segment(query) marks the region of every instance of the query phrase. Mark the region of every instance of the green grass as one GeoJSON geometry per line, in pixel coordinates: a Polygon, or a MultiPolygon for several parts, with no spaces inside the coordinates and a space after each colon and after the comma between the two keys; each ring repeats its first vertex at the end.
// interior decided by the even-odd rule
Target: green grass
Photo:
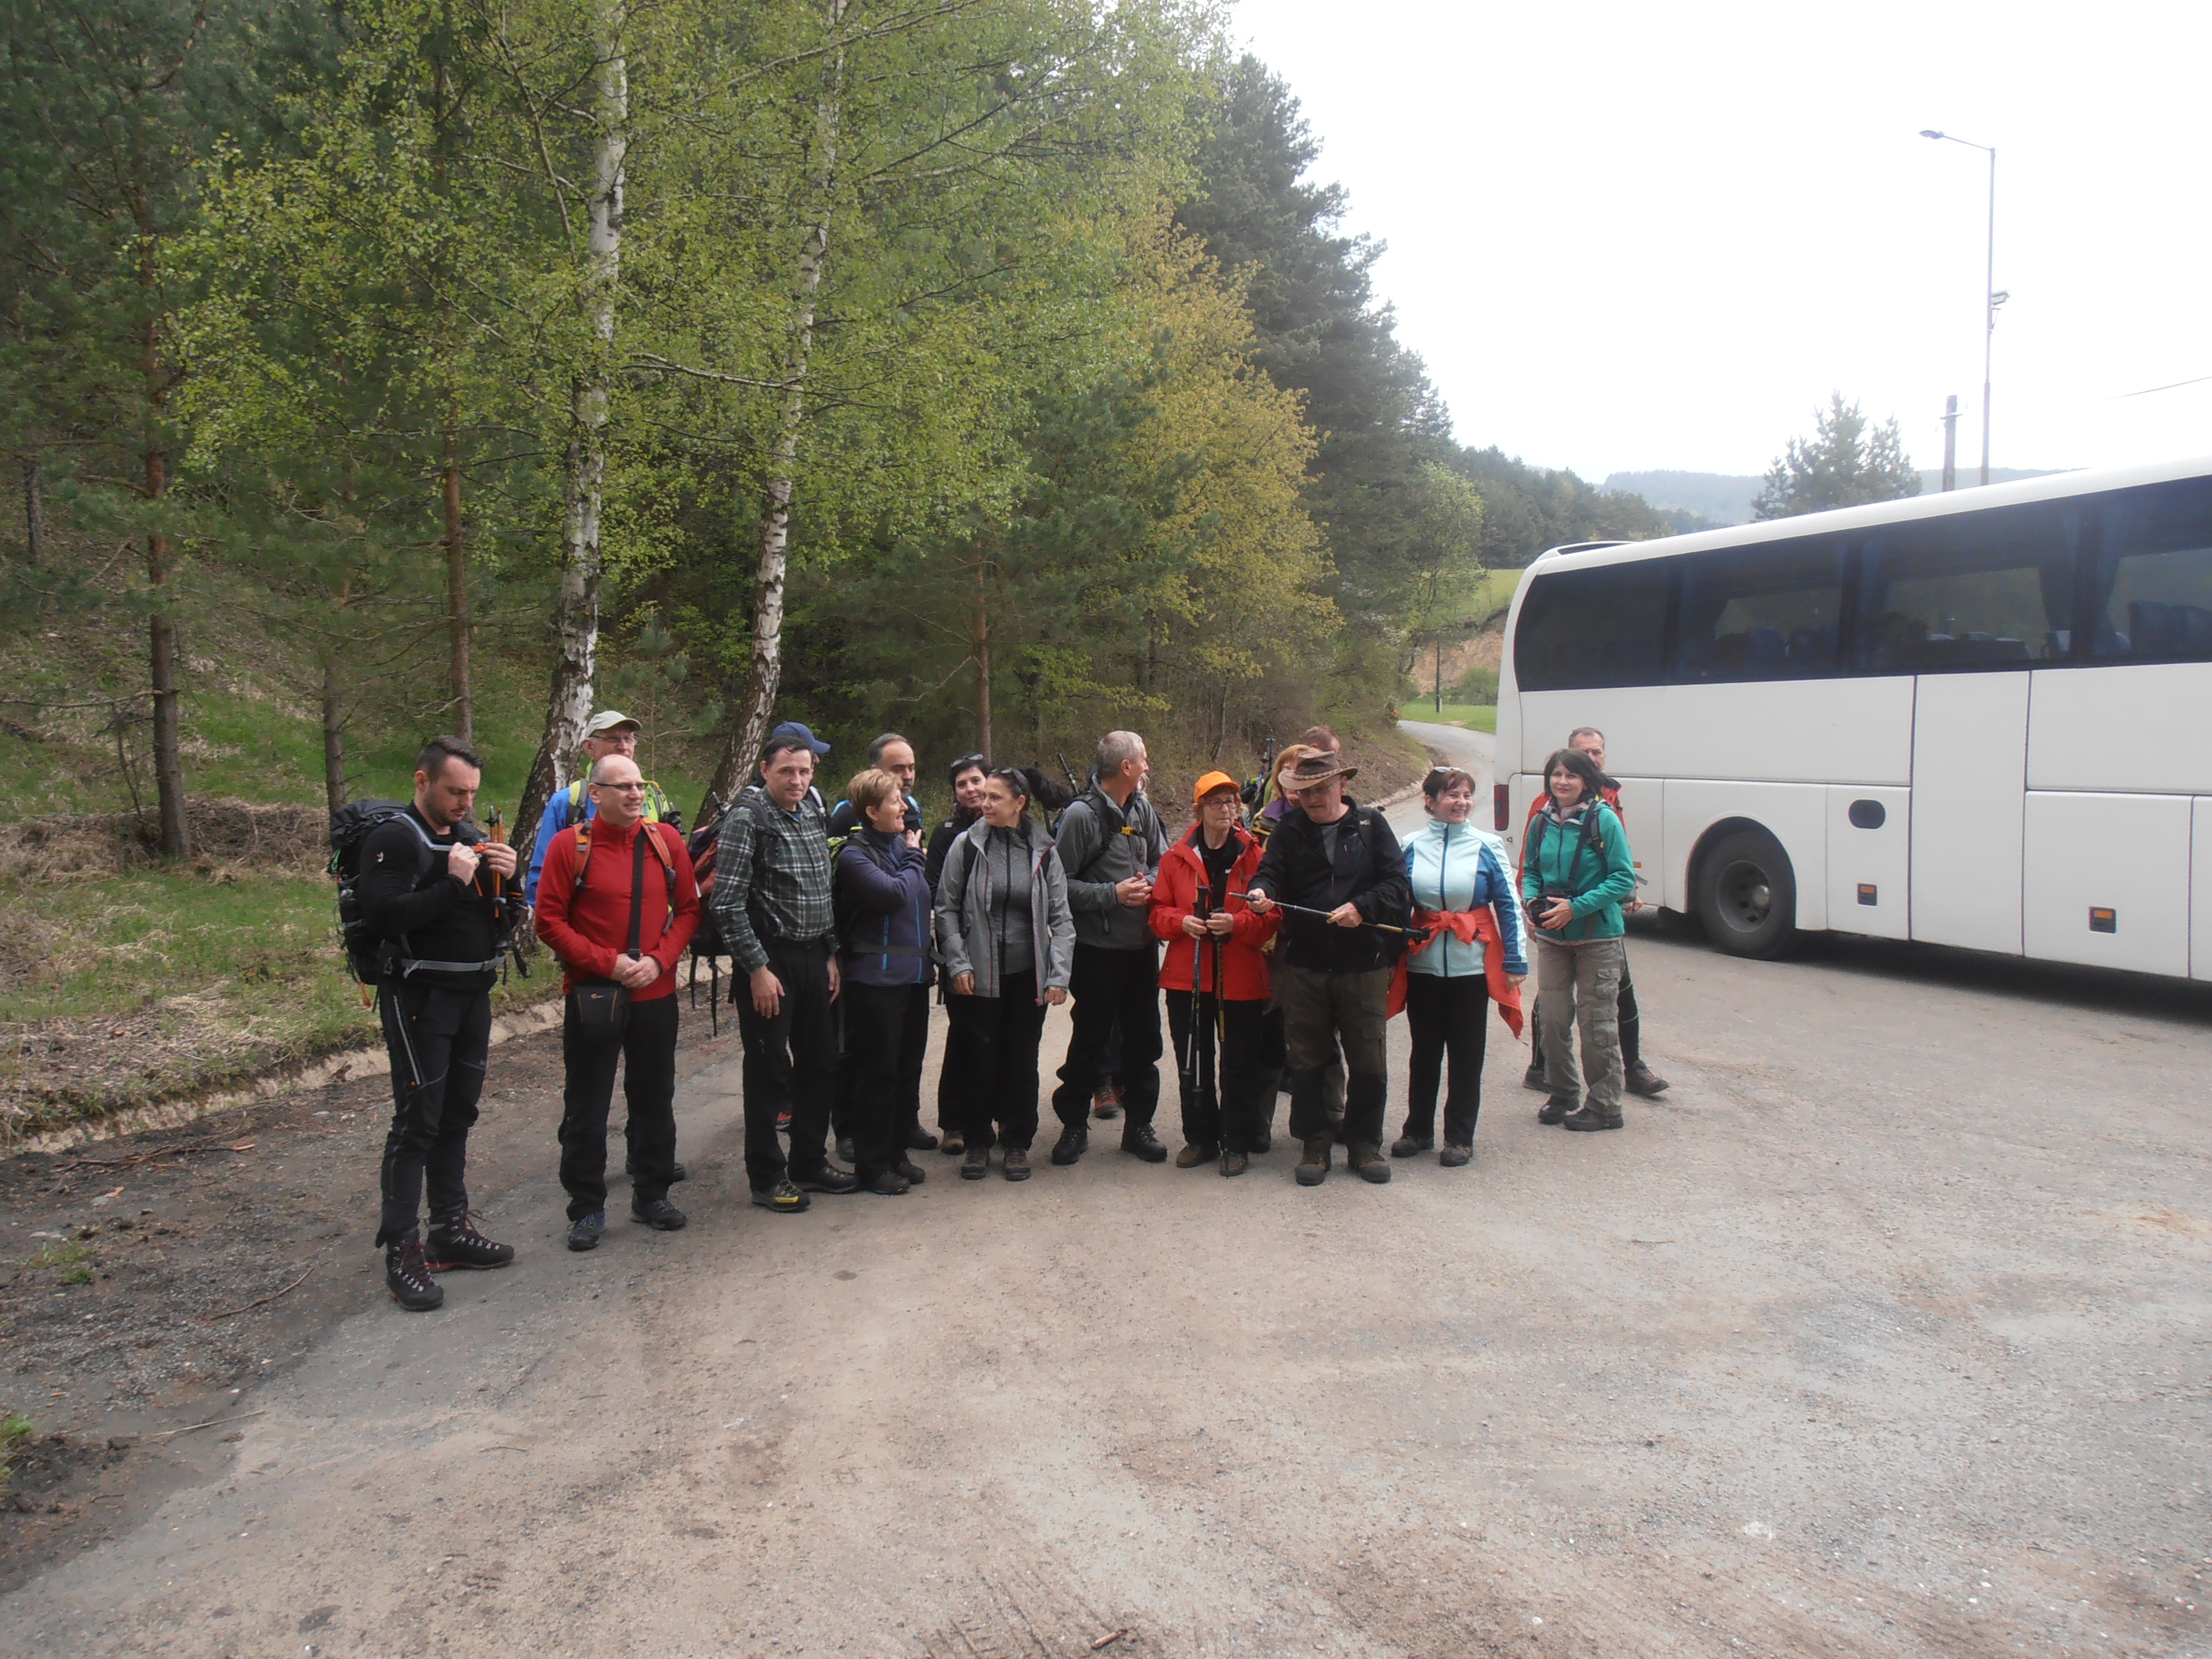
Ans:
{"type": "Polygon", "coordinates": [[[0,1412],[0,1492],[5,1492],[14,1472],[15,1458],[33,1437],[34,1425],[31,1419],[16,1412],[0,1412]]]}
{"type": "Polygon", "coordinates": [[[1432,702],[1421,702],[1405,705],[1401,711],[1401,718],[1462,726],[1471,730],[1496,734],[1498,709],[1494,704],[1482,705],[1446,702],[1439,714],[1432,702]]]}
{"type": "Polygon", "coordinates": [[[88,1261],[92,1254],[91,1247],[85,1243],[76,1241],[48,1243],[34,1255],[23,1261],[21,1265],[25,1271],[34,1271],[58,1267],[73,1267],[88,1261]]]}

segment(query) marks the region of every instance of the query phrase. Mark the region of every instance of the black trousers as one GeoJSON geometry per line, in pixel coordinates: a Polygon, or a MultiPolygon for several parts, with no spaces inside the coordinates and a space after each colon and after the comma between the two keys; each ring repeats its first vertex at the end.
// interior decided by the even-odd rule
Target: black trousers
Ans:
{"type": "Polygon", "coordinates": [[[621,1063],[628,1116],[626,1139],[633,1167],[633,1205],[666,1197],[673,1171],[677,1133],[672,1109],[678,1027],[678,999],[672,995],[631,1004],[623,1036],[616,1042],[587,1041],[581,1033],[573,992],[567,1000],[562,1036],[564,1067],[563,1114],[559,1133],[561,1182],[568,1197],[568,1214],[571,1222],[605,1209],[607,1128],[617,1062],[621,1063]]]}
{"type": "Polygon", "coordinates": [[[1472,1146],[1477,1122],[1490,1004],[1486,979],[1480,974],[1456,977],[1408,973],[1406,1006],[1412,1042],[1405,1134],[1419,1140],[1434,1139],[1437,1098],[1449,1059],[1449,1081],[1443,1107],[1444,1142],[1449,1146],[1472,1146]]]}
{"type": "Polygon", "coordinates": [[[946,993],[948,1026],[937,1091],[937,1109],[939,1134],[961,1134],[966,1121],[965,1095],[969,1069],[963,1022],[956,1011],[957,1005],[969,1000],[946,993]]]}
{"type": "Polygon", "coordinates": [[[969,1149],[999,1145],[1028,1151],[1033,1144],[1039,1121],[1040,1078],[1038,1052],[1047,1009],[1037,1001],[1034,971],[1004,973],[998,998],[954,994],[947,1001],[954,1036],[947,1051],[958,1050],[962,1061],[960,1114],[953,1121],[969,1149]]]}
{"type": "Polygon", "coordinates": [[[787,1160],[777,1139],[776,1117],[787,1101],[792,1115],[788,1167],[811,1173],[824,1166],[830,1106],[836,1086],[836,1040],[828,978],[829,956],[824,942],[763,941],[771,969],[785,988],[777,1015],[764,1018],[752,1006],[749,984],[740,974],[735,987],[744,1053],[743,1074],[746,1176],[754,1191],[768,1191],[786,1172],[787,1160]]]}
{"type": "Polygon", "coordinates": [[[923,1012],[922,1038],[927,1041],[926,988],[915,986],[881,987],[846,981],[841,994],[847,1040],[846,1072],[849,1084],[848,1133],[854,1141],[856,1172],[864,1179],[893,1170],[906,1158],[902,1087],[911,1068],[918,1075],[918,1064],[909,1068],[907,1049],[913,1040],[911,1011],[920,993],[923,1012]]]}
{"type": "Polygon", "coordinates": [[[1177,1060],[1183,1137],[1191,1145],[1250,1152],[1272,1121],[1277,1070],[1265,1064],[1267,1003],[1231,1000],[1219,1006],[1225,1020],[1225,1036],[1218,1019],[1215,996],[1170,989],[1164,994],[1170,1028],[1177,1060]]]}
{"type": "Polygon", "coordinates": [[[1159,1091],[1158,1060],[1162,1054],[1158,950],[1149,945],[1125,951],[1076,944],[1070,986],[1073,1029],[1052,1103],[1063,1126],[1085,1126],[1118,1020],[1120,1046],[1115,1075],[1122,1091],[1126,1127],[1132,1128],[1151,1125],[1156,1115],[1159,1091]]]}
{"type": "MultiPolygon", "coordinates": [[[[920,1133],[920,1094],[927,1039],[929,987],[923,985],[892,988],[908,994],[900,1030],[900,1067],[896,1081],[896,1128],[902,1150],[920,1133]]],[[[831,1132],[837,1137],[859,1139],[854,1123],[855,1095],[861,1072],[861,1060],[854,1028],[849,996],[842,994],[833,1006],[839,1037],[838,1077],[830,1115],[831,1132]]]]}
{"type": "Polygon", "coordinates": [[[414,1242],[419,1237],[419,1216],[426,1183],[432,1224],[458,1221],[469,1208],[465,1182],[467,1133],[477,1121],[489,1044],[491,1014],[489,992],[464,992],[399,984],[386,986],[380,999],[380,1017],[390,1060],[395,1108],[381,1162],[379,1246],[414,1242]]]}

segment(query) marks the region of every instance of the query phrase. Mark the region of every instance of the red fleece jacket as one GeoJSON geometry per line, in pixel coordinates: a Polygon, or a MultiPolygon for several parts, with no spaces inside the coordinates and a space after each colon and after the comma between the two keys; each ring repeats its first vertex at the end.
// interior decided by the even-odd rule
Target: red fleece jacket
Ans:
{"type": "Polygon", "coordinates": [[[656,834],[673,866],[675,893],[672,898],[667,872],[650,846],[645,848],[643,900],[640,920],[640,951],[657,961],[662,972],[651,986],[631,993],[633,1002],[653,1000],[675,994],[677,964],[700,923],[700,899],[696,876],[683,840],[669,825],[642,823],[627,830],[612,827],[600,816],[589,824],[592,842],[584,889],[576,891],[579,830],[565,829],[556,835],[544,863],[536,914],[537,934],[562,962],[565,991],[580,980],[609,980],[628,939],[635,836],[640,830],[656,834]]]}

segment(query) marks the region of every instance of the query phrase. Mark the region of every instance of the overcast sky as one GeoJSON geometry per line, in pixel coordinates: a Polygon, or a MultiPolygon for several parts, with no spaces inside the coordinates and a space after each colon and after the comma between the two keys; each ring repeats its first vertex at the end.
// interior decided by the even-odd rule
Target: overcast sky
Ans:
{"type": "Polygon", "coordinates": [[[1352,228],[1389,241],[1377,282],[1451,408],[1460,439],[1600,479],[1613,470],[1761,471],[1834,387],[1878,418],[1895,414],[1916,463],[1940,465],[1944,395],[1959,394],[1961,480],[1978,464],[1987,161],[1979,152],[1916,136],[1929,126],[1998,148],[1996,286],[2011,292],[1995,336],[1993,462],[1999,466],[2088,466],[2212,452],[2212,382],[2133,398],[2120,395],[2212,374],[2211,5],[2112,0],[2094,7],[1863,0],[1849,6],[1467,3],[1465,0],[1238,0],[1232,28],[1291,83],[1325,150],[1316,171],[1350,188],[1352,228]]]}

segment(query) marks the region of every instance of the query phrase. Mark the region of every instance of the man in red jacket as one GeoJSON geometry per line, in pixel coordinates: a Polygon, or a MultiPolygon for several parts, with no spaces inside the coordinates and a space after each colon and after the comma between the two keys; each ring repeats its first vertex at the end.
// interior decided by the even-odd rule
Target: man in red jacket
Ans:
{"type": "Polygon", "coordinates": [[[1270,994],[1268,963],[1261,948],[1275,933],[1279,918],[1254,915],[1243,898],[1263,853],[1260,842],[1241,825],[1239,787],[1227,774],[1215,770],[1200,778],[1194,789],[1198,823],[1163,856],[1149,904],[1150,927],[1167,945],[1159,975],[1181,1070],[1184,1146],[1175,1159],[1177,1168],[1194,1168],[1219,1156],[1224,1176],[1242,1174],[1267,1135],[1274,1097],[1275,1070],[1264,1061],[1266,1015],[1270,994]]]}
{"type": "Polygon", "coordinates": [[[596,762],[588,781],[595,817],[556,835],[545,856],[536,914],[538,934],[562,962],[567,1000],[563,1035],[565,1079],[560,1177],[568,1197],[568,1248],[578,1252],[595,1248],[605,1228],[606,1133],[616,1065],[623,1060],[633,1170],[632,1217],[659,1231],[680,1230],[687,1219],[665,1197],[675,1166],[676,1133],[672,1110],[678,1005],[674,994],[676,965],[699,924],[697,882],[682,836],[667,824],[645,822],[646,786],[634,761],[615,754],[596,762]],[[605,987],[610,982],[627,990],[629,1006],[619,1036],[594,1036],[580,1016],[578,987],[605,987]]]}

